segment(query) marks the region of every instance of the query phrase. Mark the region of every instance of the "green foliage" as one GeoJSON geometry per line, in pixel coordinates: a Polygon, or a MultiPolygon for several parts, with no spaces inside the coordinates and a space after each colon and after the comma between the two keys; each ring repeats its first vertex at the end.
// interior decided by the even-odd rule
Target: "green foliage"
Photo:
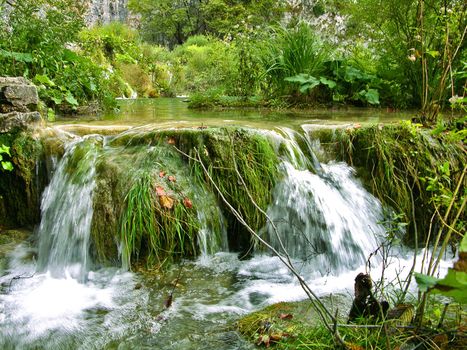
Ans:
{"type": "Polygon", "coordinates": [[[467,9],[462,1],[420,0],[390,0],[382,2],[378,0],[361,0],[345,5],[342,11],[350,15],[349,26],[350,30],[348,34],[358,36],[364,35],[372,39],[368,41],[369,48],[375,53],[376,66],[380,76],[385,80],[394,82],[398,86],[400,102],[406,105],[421,108],[427,119],[434,121],[433,117],[439,107],[445,104],[450,93],[461,96],[465,80],[455,75],[451,75],[451,84],[448,83],[448,76],[458,71],[461,66],[461,53],[465,47],[465,29],[467,22],[467,9]]]}
{"type": "Polygon", "coordinates": [[[80,31],[79,36],[81,50],[106,70],[106,74],[110,75],[111,83],[110,88],[115,95],[123,97],[133,97],[135,90],[139,97],[156,97],[162,94],[170,94],[167,82],[168,78],[167,68],[160,62],[165,50],[142,43],[137,32],[122,23],[115,22],[102,26],[98,26],[80,31]]]}
{"type": "Polygon", "coordinates": [[[1,144],[0,147],[0,162],[2,171],[11,171],[13,170],[13,166],[11,162],[3,159],[4,155],[9,155],[7,156],[11,157],[10,149],[11,148],[3,144],[1,144]]]}
{"type": "Polygon", "coordinates": [[[211,35],[222,39],[230,35],[234,35],[242,31],[244,24],[260,28],[280,20],[284,9],[284,1],[263,0],[254,2],[217,0],[210,0],[206,1],[194,0],[188,2],[176,0],[145,0],[143,1],[130,1],[129,6],[132,11],[141,15],[142,19],[142,30],[144,38],[151,42],[172,47],[183,44],[190,36],[199,35],[211,35]]]}
{"type": "Polygon", "coordinates": [[[318,79],[314,77],[303,73],[292,77],[288,77],[283,80],[294,83],[299,83],[300,87],[299,91],[302,93],[306,93],[310,91],[315,87],[321,84],[326,86],[331,89],[332,89],[336,86],[336,82],[332,80],[322,77],[318,79]]]}
{"type": "Polygon", "coordinates": [[[82,2],[51,0],[19,0],[12,6],[11,11],[0,23],[0,75],[23,76],[33,79],[39,86],[40,97],[51,107],[58,106],[62,109],[67,110],[76,109],[77,105],[86,104],[90,100],[96,100],[101,103],[110,102],[112,97],[108,90],[108,83],[103,70],[95,64],[87,57],[80,55],[72,48],[77,39],[77,34],[85,24],[83,20],[86,8],[82,2]]]}
{"type": "Polygon", "coordinates": [[[467,303],[467,235],[464,235],[459,247],[459,260],[454,264],[453,268],[449,268],[447,275],[442,279],[438,279],[434,277],[416,273],[415,276],[420,291],[425,292],[429,292],[433,294],[440,294],[451,297],[457,302],[463,304],[467,303]]]}
{"type": "MultiPolygon", "coordinates": [[[[304,23],[299,23],[296,27],[288,29],[286,28],[279,28],[275,30],[272,37],[266,46],[262,57],[262,61],[266,71],[265,78],[267,86],[271,94],[275,96],[287,95],[296,92],[296,88],[292,85],[288,83],[292,77],[313,77],[320,76],[325,67],[324,65],[329,56],[329,51],[313,31],[311,27],[304,23]]],[[[306,88],[303,92],[309,90],[313,83],[308,83],[306,88]]]]}
{"type": "Polygon", "coordinates": [[[190,93],[194,92],[203,93],[214,90],[221,94],[228,94],[233,92],[234,88],[232,82],[235,81],[236,73],[236,53],[233,47],[222,41],[211,37],[206,37],[198,36],[180,46],[176,47],[172,53],[171,61],[174,67],[173,88],[179,93],[190,93]]]}

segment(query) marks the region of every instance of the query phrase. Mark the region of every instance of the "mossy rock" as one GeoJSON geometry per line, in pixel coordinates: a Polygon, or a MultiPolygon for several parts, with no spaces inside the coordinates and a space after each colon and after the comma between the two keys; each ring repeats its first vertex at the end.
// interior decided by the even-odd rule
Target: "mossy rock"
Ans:
{"type": "Polygon", "coordinates": [[[34,225],[39,221],[40,215],[40,197],[47,180],[44,158],[44,150],[39,136],[32,131],[28,130],[13,134],[0,134],[0,144],[4,144],[10,147],[11,159],[14,169],[10,172],[2,172],[0,178],[0,215],[0,225],[10,227],[30,225],[34,225]]]}
{"type": "MultiPolygon", "coordinates": [[[[236,329],[248,340],[258,345],[266,346],[275,344],[277,349],[290,349],[295,348],[300,337],[311,330],[319,330],[320,332],[327,333],[323,329],[322,322],[317,312],[312,306],[311,302],[307,299],[302,301],[294,302],[281,302],[268,306],[261,310],[248,314],[236,322],[236,329]]],[[[340,323],[345,322],[346,316],[345,311],[350,307],[349,298],[342,295],[334,295],[322,299],[323,303],[332,309],[332,306],[339,305],[339,310],[344,310],[337,315],[340,323]]]]}
{"type": "MultiPolygon", "coordinates": [[[[274,149],[265,136],[246,129],[234,128],[222,129],[195,129],[128,132],[110,139],[97,164],[97,187],[94,193],[94,212],[92,228],[92,244],[99,262],[105,263],[117,259],[116,247],[123,237],[131,247],[127,253],[127,259],[139,264],[144,260],[150,265],[175,258],[195,256],[199,253],[197,238],[199,226],[198,210],[205,205],[203,201],[217,199],[217,203],[207,204],[207,210],[220,206],[227,221],[227,226],[231,250],[248,250],[252,243],[250,235],[225,205],[200,165],[201,160],[212,178],[227,199],[241,214],[254,229],[258,230],[265,225],[265,216],[252,204],[241,178],[260,207],[265,210],[271,199],[271,192],[277,177],[277,167],[278,159],[274,149]],[[241,177],[236,173],[235,164],[241,177]]],[[[214,224],[211,231],[221,231],[222,222],[220,217],[214,224]]],[[[210,211],[210,216],[215,216],[216,212],[210,211]]]]}

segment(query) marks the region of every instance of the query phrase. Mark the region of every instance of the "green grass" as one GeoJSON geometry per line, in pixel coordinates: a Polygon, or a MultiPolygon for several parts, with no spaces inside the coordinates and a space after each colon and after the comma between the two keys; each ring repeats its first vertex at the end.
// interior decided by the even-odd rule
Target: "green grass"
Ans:
{"type": "MultiPolygon", "coordinates": [[[[427,322],[419,329],[407,327],[396,327],[400,325],[407,325],[406,321],[401,323],[397,320],[388,320],[378,325],[371,324],[369,327],[365,327],[365,320],[361,320],[355,327],[345,327],[346,321],[345,308],[338,316],[338,330],[348,349],[353,350],[369,349],[380,350],[395,349],[406,346],[413,348],[417,344],[424,343],[428,349],[436,349],[446,340],[445,348],[460,349],[465,347],[465,336],[462,326],[462,316],[465,312],[459,304],[453,304],[449,306],[445,319],[441,328],[437,328],[444,305],[438,302],[429,306],[426,316],[427,322]]],[[[292,349],[296,350],[321,349],[338,349],[343,347],[337,346],[331,334],[319,321],[319,317],[310,306],[309,300],[297,302],[283,302],[271,305],[261,310],[242,317],[236,324],[236,329],[248,340],[252,343],[266,347],[265,341],[269,341],[271,346],[275,349],[292,349]]],[[[328,299],[322,300],[327,304],[336,304],[341,308],[346,303],[340,298],[334,301],[328,299]]]]}

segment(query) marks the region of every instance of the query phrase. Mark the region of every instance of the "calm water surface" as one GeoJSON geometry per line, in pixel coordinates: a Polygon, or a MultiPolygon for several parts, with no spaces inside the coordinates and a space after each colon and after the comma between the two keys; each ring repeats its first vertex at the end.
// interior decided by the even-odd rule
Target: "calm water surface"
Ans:
{"type": "Polygon", "coordinates": [[[297,128],[304,124],[341,125],[356,123],[365,123],[394,122],[411,116],[410,112],[389,112],[384,109],[361,109],[357,108],[333,109],[321,109],[301,111],[274,111],[258,109],[197,110],[188,109],[187,104],[182,98],[160,98],[153,99],[118,100],[119,110],[98,117],[61,118],[55,124],[59,125],[68,124],[87,124],[91,126],[112,126],[121,125],[131,127],[149,124],[162,128],[173,128],[238,125],[257,128],[270,129],[279,126],[297,128]]]}

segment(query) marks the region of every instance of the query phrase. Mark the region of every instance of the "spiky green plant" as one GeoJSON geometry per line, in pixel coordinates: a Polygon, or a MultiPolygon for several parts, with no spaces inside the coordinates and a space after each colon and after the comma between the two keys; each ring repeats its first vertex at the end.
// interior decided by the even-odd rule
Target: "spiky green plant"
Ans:
{"type": "Polygon", "coordinates": [[[279,28],[274,31],[273,38],[264,49],[264,54],[262,60],[266,70],[265,77],[268,83],[270,91],[273,96],[280,96],[289,94],[298,91],[296,85],[286,81],[285,79],[291,77],[303,74],[319,78],[320,74],[323,70],[325,61],[329,58],[329,51],[320,40],[308,24],[302,22],[293,28],[279,28]]]}

